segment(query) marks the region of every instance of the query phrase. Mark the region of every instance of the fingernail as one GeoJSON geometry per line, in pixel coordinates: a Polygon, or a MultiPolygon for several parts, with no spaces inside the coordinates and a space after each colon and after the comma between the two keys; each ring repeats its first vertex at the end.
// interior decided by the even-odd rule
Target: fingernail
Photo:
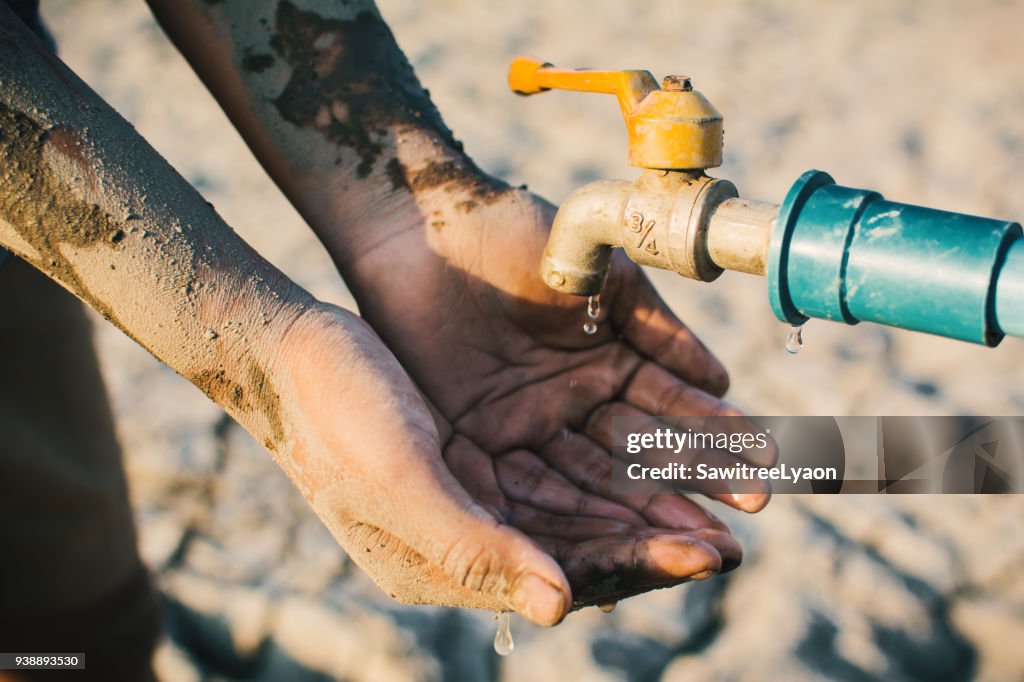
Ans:
{"type": "Polygon", "coordinates": [[[733,494],[732,496],[738,508],[745,512],[752,513],[759,511],[766,505],[769,499],[768,495],[761,493],[754,493],[752,494],[733,494]]]}
{"type": "Polygon", "coordinates": [[[564,615],[567,600],[563,592],[535,574],[528,574],[521,582],[512,599],[512,604],[515,610],[536,623],[543,625],[553,625],[560,621],[564,615]]]}
{"type": "Polygon", "coordinates": [[[699,581],[708,579],[712,577],[719,572],[714,570],[709,569],[700,573],[695,574],[690,578],[695,581],[699,581]]]}

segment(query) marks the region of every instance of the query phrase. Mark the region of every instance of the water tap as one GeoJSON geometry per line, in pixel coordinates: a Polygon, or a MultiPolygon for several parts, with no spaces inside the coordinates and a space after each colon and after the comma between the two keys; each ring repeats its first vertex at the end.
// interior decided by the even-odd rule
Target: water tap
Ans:
{"type": "Polygon", "coordinates": [[[708,176],[705,170],[722,165],[723,117],[686,76],[671,75],[659,82],[645,70],[605,71],[560,69],[534,58],[517,57],[511,64],[508,83],[521,96],[557,89],[616,95],[626,125],[630,165],[643,169],[637,181],[599,180],[577,189],[564,201],[556,215],[540,268],[540,277],[557,292],[596,297],[607,281],[613,248],[622,248],[633,261],[710,283],[727,269],[768,277],[769,302],[778,319],[798,327],[812,317],[854,324],[865,320],[995,346],[1007,335],[1024,336],[1024,235],[1019,224],[885,201],[877,192],[842,187],[823,171],[807,171],[794,183],[781,205],[741,198],[732,182],[708,176]]]}

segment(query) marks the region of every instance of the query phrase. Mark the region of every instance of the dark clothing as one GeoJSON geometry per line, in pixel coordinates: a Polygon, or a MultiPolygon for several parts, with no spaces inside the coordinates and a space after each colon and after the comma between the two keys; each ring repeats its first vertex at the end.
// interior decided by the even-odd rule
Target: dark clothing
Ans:
{"type": "Polygon", "coordinates": [[[49,35],[42,22],[39,12],[39,0],[2,0],[35,34],[41,38],[45,39],[44,36],[49,35]]]}

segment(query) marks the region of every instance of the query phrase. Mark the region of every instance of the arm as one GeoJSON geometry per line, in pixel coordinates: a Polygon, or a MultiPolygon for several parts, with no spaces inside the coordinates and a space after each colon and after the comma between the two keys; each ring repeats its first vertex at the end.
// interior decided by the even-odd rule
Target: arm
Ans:
{"type": "Polygon", "coordinates": [[[5,14],[0,47],[0,119],[2,183],[0,187],[0,243],[58,281],[167,364],[201,388],[271,449],[277,449],[286,436],[276,387],[267,380],[272,371],[275,350],[290,324],[314,304],[313,298],[250,249],[217,214],[137,133],[37,41],[5,7],[0,9],[5,14]]]}
{"type": "MultiPolygon", "coordinates": [[[[555,208],[541,199],[487,175],[473,164],[441,119],[371,0],[224,0],[220,2],[149,0],[160,22],[203,79],[260,160],[324,243],[369,321],[454,429],[443,451],[450,471],[498,521],[522,530],[557,559],[567,575],[577,604],[600,603],[728,569],[739,563],[740,549],[723,524],[682,495],[621,496],[611,484],[611,419],[617,415],[726,414],[732,410],[719,399],[729,385],[725,370],[664,304],[636,266],[624,258],[617,259],[602,299],[605,304],[597,335],[583,335],[584,301],[550,291],[535,275],[555,208]]],[[[769,500],[765,492],[711,495],[735,507],[755,512],[769,500]]]]}
{"type": "Polygon", "coordinates": [[[328,248],[345,276],[358,286],[357,267],[364,253],[390,241],[397,233],[418,228],[422,222],[426,196],[445,189],[451,204],[470,202],[492,203],[511,189],[480,171],[456,141],[420,83],[372,0],[263,0],[208,3],[197,0],[147,0],[159,21],[218,101],[265,168],[328,248]]]}
{"type": "Polygon", "coordinates": [[[441,458],[439,429],[413,384],[374,333],[354,314],[317,302],[248,247],[215,212],[132,128],[33,37],[4,5],[0,7],[0,243],[61,283],[218,402],[269,450],[336,538],[386,591],[404,601],[519,611],[540,624],[556,623],[568,610],[568,585],[558,565],[519,531],[500,525],[456,482],[441,458]]]}

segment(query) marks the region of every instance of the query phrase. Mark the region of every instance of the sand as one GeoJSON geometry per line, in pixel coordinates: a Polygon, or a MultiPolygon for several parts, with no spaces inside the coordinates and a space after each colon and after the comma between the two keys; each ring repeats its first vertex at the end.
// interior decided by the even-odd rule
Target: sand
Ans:
{"type": "MultiPolygon", "coordinates": [[[[513,619],[516,653],[499,661],[490,646],[495,627],[488,614],[401,606],[383,597],[345,557],[263,450],[192,387],[97,317],[99,342],[138,509],[142,547],[166,595],[167,634],[158,659],[163,680],[220,679],[507,680],[1017,679],[1024,675],[1023,499],[1018,497],[778,498],[756,518],[723,513],[749,548],[744,566],[726,578],[630,600],[608,616],[592,608],[545,632],[513,619]]],[[[645,2],[480,3],[383,0],[381,9],[452,130],[482,167],[558,202],[579,185],[598,178],[630,178],[622,120],[612,98],[562,92],[518,99],[505,90],[507,61],[522,51],[564,66],[650,69],[657,75],[685,73],[725,116],[725,163],[718,172],[754,200],[778,201],[801,171],[820,167],[843,184],[877,189],[892,199],[1001,218],[1024,218],[1024,88],[1021,2],[645,2]]],[[[772,318],[763,280],[731,272],[709,285],[652,272],[660,291],[731,369],[733,402],[761,414],[1017,414],[1024,410],[1024,340],[1008,339],[996,350],[868,325],[807,324],[805,351],[792,358],[783,348],[788,328],[772,318]]],[[[81,0],[47,7],[64,59],[124,115],[267,258],[322,299],[353,305],[325,253],[263,172],[139,1],[81,0]]]]}

